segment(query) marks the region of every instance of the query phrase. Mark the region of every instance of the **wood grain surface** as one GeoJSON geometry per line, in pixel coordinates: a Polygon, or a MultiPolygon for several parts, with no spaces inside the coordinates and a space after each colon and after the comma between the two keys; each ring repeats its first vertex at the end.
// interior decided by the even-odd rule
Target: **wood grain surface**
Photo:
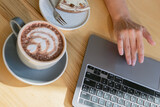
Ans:
{"type": "MultiPolygon", "coordinates": [[[[72,100],[78,77],[85,52],[86,47],[89,36],[94,33],[102,37],[111,41],[116,42],[116,41],[112,32],[113,29],[111,19],[103,0],[88,0],[91,8],[91,14],[89,19],[86,25],[76,30],[70,31],[66,31],[62,30],[67,40],[67,48],[69,59],[68,65],[66,70],[62,77],[55,82],[51,84],[44,86],[32,86],[21,82],[13,77],[9,72],[5,66],[3,60],[2,55],[2,51],[3,45],[5,40],[8,36],[12,32],[10,27],[9,22],[13,17],[18,16],[22,18],[26,22],[37,20],[44,20],[40,12],[39,7],[39,0],[0,0],[0,107],[72,107],[72,100]]],[[[160,0],[126,0],[132,17],[134,21],[145,26],[151,34],[153,38],[156,42],[156,46],[152,47],[144,40],[145,48],[145,55],[160,61],[160,15],[159,11],[160,11],[160,0]]]]}

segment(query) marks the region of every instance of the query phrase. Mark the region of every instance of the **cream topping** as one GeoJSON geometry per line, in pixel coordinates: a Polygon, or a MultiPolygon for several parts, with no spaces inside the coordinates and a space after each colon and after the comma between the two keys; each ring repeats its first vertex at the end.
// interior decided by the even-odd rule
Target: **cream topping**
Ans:
{"type": "Polygon", "coordinates": [[[87,4],[86,0],[65,0],[67,4],[74,4],[75,6],[79,6],[80,2],[82,4],[87,4]]]}
{"type": "Polygon", "coordinates": [[[81,8],[80,10],[80,8],[68,6],[63,4],[60,4],[60,7],[65,10],[78,11],[85,11],[91,9],[89,7],[85,8],[81,8]]]}

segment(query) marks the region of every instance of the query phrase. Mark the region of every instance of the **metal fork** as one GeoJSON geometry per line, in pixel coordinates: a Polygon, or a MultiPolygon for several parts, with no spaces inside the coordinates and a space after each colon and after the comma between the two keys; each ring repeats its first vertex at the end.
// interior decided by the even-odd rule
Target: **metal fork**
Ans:
{"type": "Polygon", "coordinates": [[[68,24],[64,21],[64,20],[56,10],[54,5],[51,0],[48,1],[50,2],[52,6],[54,11],[53,12],[54,18],[62,25],[68,24]]]}

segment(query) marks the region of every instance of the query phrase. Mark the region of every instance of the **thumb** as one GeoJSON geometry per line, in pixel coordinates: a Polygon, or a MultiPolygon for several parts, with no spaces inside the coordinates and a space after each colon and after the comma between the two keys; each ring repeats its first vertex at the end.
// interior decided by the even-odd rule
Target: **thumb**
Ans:
{"type": "Polygon", "coordinates": [[[146,29],[147,28],[143,28],[143,37],[147,40],[149,44],[154,45],[156,44],[153,40],[150,34],[146,29]]]}

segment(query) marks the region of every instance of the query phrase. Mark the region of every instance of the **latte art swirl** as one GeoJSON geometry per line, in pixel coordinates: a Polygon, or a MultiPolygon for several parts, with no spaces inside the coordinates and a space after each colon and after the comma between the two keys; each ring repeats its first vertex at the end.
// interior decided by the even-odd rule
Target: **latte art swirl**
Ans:
{"type": "Polygon", "coordinates": [[[45,55],[51,56],[57,51],[58,45],[58,40],[56,36],[53,36],[49,33],[41,31],[33,31],[33,32],[27,35],[27,36],[29,39],[27,46],[27,50],[31,53],[34,54],[38,53],[43,54],[47,54],[45,55]]]}
{"type": "Polygon", "coordinates": [[[37,60],[44,61],[49,61],[55,59],[60,54],[63,49],[63,40],[60,34],[54,27],[42,24],[38,24],[38,27],[34,25],[33,25],[28,28],[29,29],[24,31],[26,31],[21,38],[22,46],[26,53],[33,58],[37,60]]]}

